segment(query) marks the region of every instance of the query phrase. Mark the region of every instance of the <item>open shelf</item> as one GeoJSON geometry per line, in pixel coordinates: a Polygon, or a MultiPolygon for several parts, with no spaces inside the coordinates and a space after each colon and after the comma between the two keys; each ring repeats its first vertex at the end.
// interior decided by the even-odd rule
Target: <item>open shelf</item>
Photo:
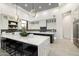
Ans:
{"type": "Polygon", "coordinates": [[[16,21],[10,21],[9,19],[8,24],[8,29],[11,30],[16,30],[18,26],[18,22],[16,21]]]}
{"type": "Polygon", "coordinates": [[[15,27],[17,27],[17,25],[13,25],[9,24],[8,26],[15,27]]]}

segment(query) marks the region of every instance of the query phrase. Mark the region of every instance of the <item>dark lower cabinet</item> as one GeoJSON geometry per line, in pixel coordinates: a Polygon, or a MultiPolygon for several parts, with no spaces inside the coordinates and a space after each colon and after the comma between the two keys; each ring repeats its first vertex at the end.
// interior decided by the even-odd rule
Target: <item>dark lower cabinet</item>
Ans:
{"type": "Polygon", "coordinates": [[[31,45],[30,45],[24,49],[24,54],[28,55],[27,54],[28,52],[29,56],[38,56],[38,50],[37,46],[31,45]]]}
{"type": "Polygon", "coordinates": [[[38,33],[34,33],[32,34],[37,35],[48,36],[50,37],[50,41],[49,39],[50,43],[54,43],[54,34],[44,34],[38,33]]]}
{"type": "Polygon", "coordinates": [[[26,57],[26,55],[31,56],[38,56],[38,47],[37,46],[25,43],[23,43],[23,53],[26,57]]]}
{"type": "Polygon", "coordinates": [[[1,44],[1,48],[3,49],[12,56],[38,56],[38,47],[34,45],[29,44],[21,42],[20,42],[6,38],[4,40],[2,37],[1,44]]]}

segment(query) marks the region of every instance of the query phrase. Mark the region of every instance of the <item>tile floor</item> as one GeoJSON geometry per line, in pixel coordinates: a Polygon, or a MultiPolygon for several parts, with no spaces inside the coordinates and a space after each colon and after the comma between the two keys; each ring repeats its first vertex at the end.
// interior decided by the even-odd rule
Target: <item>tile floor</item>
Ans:
{"type": "Polygon", "coordinates": [[[7,53],[5,53],[7,52],[1,49],[0,50],[0,56],[11,56],[7,53]]]}
{"type": "MultiPolygon", "coordinates": [[[[49,54],[49,56],[79,56],[79,48],[76,47],[71,40],[65,39],[57,39],[59,40],[55,40],[55,41],[52,45],[51,43],[51,48],[49,54]]],[[[5,50],[0,49],[0,56],[9,56],[9,54],[4,51],[5,50]]]]}
{"type": "Polygon", "coordinates": [[[49,55],[50,56],[79,56],[79,48],[78,48],[74,45],[72,40],[66,39],[58,39],[60,40],[55,40],[54,44],[51,45],[51,49],[49,55]]]}

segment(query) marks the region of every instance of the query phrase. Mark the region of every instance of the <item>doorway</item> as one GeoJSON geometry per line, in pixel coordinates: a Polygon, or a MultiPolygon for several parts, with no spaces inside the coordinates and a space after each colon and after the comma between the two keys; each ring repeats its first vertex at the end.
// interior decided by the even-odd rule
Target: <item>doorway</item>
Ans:
{"type": "Polygon", "coordinates": [[[71,15],[72,14],[67,14],[69,15],[64,16],[63,21],[63,38],[68,39],[72,39],[73,37],[73,19],[71,15]]]}

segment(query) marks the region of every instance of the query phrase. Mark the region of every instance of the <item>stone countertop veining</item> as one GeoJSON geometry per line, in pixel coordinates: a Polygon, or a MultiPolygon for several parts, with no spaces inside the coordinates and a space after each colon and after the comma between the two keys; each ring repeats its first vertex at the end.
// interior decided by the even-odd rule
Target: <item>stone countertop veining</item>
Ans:
{"type": "Polygon", "coordinates": [[[10,33],[6,33],[8,34],[3,34],[0,36],[6,38],[10,38],[10,39],[22,42],[35,45],[38,46],[46,40],[50,38],[47,36],[43,36],[35,35],[31,34],[26,37],[23,37],[18,34],[14,34],[14,35],[10,33]]]}

